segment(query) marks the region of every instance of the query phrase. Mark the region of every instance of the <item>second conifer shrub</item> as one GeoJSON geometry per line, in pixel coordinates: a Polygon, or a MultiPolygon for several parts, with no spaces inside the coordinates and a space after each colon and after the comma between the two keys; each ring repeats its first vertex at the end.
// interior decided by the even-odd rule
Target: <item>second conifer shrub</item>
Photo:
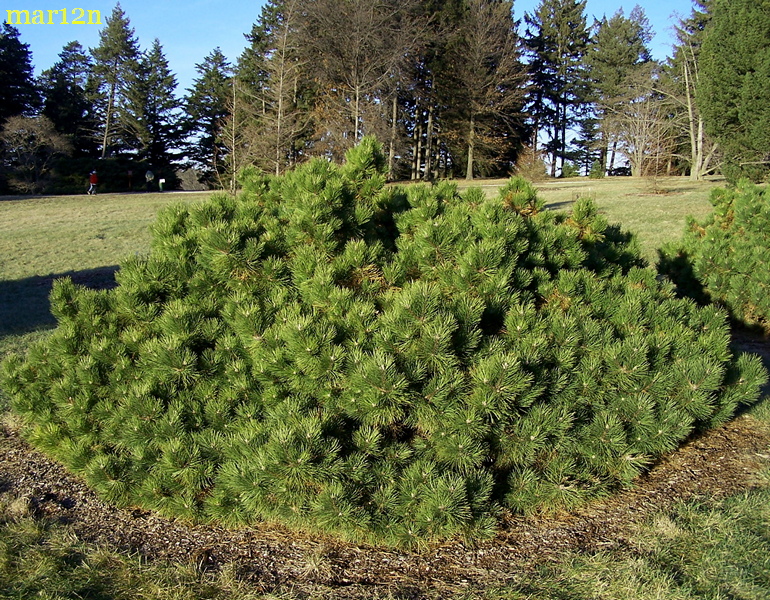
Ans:
{"type": "Polygon", "coordinates": [[[710,199],[714,209],[702,223],[689,218],[682,242],[667,246],[661,253],[659,270],[674,280],[680,293],[702,302],[713,301],[727,308],[735,319],[748,325],[757,326],[770,333],[770,194],[767,187],[761,187],[744,180],[734,188],[715,189],[710,199]]]}
{"type": "Polygon", "coordinates": [[[375,143],[366,139],[340,167],[318,159],[280,178],[248,174],[239,198],[220,195],[201,205],[166,209],[156,222],[151,255],[122,264],[115,290],[93,292],[59,280],[51,296],[59,326],[47,341],[5,363],[3,384],[26,423],[28,439],[84,477],[106,499],[121,505],[138,505],[177,517],[240,525],[266,520],[352,539],[406,545],[458,535],[489,536],[503,511],[529,512],[570,506],[628,483],[658,456],[673,449],[694,430],[724,422],[740,404],[755,400],[766,375],[756,357],[731,355],[725,314],[675,297],[643,264],[629,237],[607,224],[589,201],[578,201],[570,215],[545,210],[529,183],[515,178],[492,200],[477,188],[460,195],[450,183],[404,189],[384,186],[384,160],[375,143]]]}

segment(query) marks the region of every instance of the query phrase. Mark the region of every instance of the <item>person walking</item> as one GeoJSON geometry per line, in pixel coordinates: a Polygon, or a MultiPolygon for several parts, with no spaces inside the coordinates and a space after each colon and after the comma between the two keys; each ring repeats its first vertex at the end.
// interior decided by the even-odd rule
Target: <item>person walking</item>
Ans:
{"type": "Polygon", "coordinates": [[[98,176],[95,170],[90,173],[89,180],[89,184],[88,195],[96,195],[97,191],[98,181],[98,176]]]}
{"type": "Polygon", "coordinates": [[[155,177],[153,172],[149,169],[148,169],[145,175],[146,183],[146,191],[148,192],[152,191],[153,187],[153,182],[155,177]]]}

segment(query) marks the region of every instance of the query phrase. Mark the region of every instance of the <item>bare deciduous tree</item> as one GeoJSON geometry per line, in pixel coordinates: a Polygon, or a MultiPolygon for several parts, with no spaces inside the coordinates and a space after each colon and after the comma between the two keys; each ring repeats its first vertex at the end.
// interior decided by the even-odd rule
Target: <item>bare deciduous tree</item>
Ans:
{"type": "Polygon", "coordinates": [[[400,2],[396,0],[312,0],[305,2],[301,30],[301,40],[307,72],[313,75],[318,86],[318,99],[316,106],[317,137],[325,143],[329,152],[336,156],[359,141],[366,134],[379,134],[382,138],[390,122],[390,103],[382,101],[390,94],[383,93],[420,37],[411,19],[410,2],[400,2]]]}
{"type": "Polygon", "coordinates": [[[258,163],[259,149],[254,145],[260,133],[256,126],[258,121],[255,115],[255,111],[258,104],[255,98],[249,98],[248,93],[240,83],[237,77],[233,77],[231,81],[231,95],[227,104],[229,115],[224,122],[219,136],[218,141],[226,151],[222,164],[213,165],[218,178],[220,187],[229,191],[233,195],[237,189],[237,175],[246,167],[258,163]]]}
{"type": "Polygon", "coordinates": [[[9,173],[8,180],[11,187],[22,193],[37,193],[42,191],[47,176],[50,172],[53,160],[57,156],[70,154],[72,147],[70,141],[63,135],[57,132],[52,122],[45,116],[31,117],[15,116],[8,119],[0,132],[0,146],[3,158],[2,164],[9,173]]]}
{"type": "Polygon", "coordinates": [[[525,98],[527,77],[526,70],[520,59],[520,45],[512,15],[512,3],[506,0],[469,0],[462,28],[456,33],[451,47],[453,83],[452,97],[447,100],[454,104],[451,111],[455,117],[454,130],[445,134],[463,141],[466,152],[466,179],[472,179],[478,159],[504,156],[506,147],[518,142],[522,126],[522,110],[525,98]]]}
{"type": "Polygon", "coordinates": [[[609,131],[613,132],[618,144],[618,151],[629,160],[633,176],[645,176],[659,174],[662,166],[669,163],[673,151],[676,127],[674,121],[676,114],[669,101],[656,91],[656,76],[654,63],[640,65],[625,79],[624,86],[626,91],[607,104],[607,114],[606,119],[609,131]]]}
{"type": "Polygon", "coordinates": [[[299,136],[307,129],[309,122],[308,110],[302,106],[300,96],[305,85],[303,78],[303,67],[305,63],[301,56],[298,27],[303,3],[298,0],[287,0],[281,4],[281,9],[277,16],[277,22],[271,31],[271,49],[264,64],[266,82],[260,92],[262,111],[259,117],[259,136],[254,140],[260,159],[260,164],[277,175],[292,165],[295,159],[295,143],[299,136]]]}

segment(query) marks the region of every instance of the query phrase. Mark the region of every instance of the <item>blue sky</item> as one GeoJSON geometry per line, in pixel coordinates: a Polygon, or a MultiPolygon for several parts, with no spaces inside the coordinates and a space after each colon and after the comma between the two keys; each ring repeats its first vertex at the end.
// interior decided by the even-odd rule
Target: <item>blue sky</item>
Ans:
{"type": "MultiPolygon", "coordinates": [[[[142,49],[147,49],[155,38],[159,38],[172,69],[179,81],[178,95],[183,95],[196,76],[195,66],[218,45],[232,63],[246,46],[244,34],[249,32],[260,13],[263,1],[171,0],[157,0],[153,2],[138,0],[122,0],[121,5],[131,22],[142,49]]],[[[629,0],[588,0],[586,11],[589,23],[605,14],[609,17],[622,7],[627,16],[637,3],[644,9],[656,35],[651,45],[654,58],[663,59],[668,55],[673,41],[673,25],[679,16],[689,16],[692,6],[691,0],[629,0]]],[[[33,25],[18,25],[22,42],[29,44],[37,74],[57,61],[63,45],[76,39],[87,49],[98,44],[100,25],[33,25]]],[[[102,21],[111,13],[115,0],[3,0],[0,17],[5,22],[7,9],[54,10],[81,8],[101,11],[102,21]]],[[[522,18],[525,12],[532,12],[541,0],[514,0],[514,13],[516,18],[522,18]]],[[[62,18],[55,16],[53,22],[58,23],[62,18]]]]}

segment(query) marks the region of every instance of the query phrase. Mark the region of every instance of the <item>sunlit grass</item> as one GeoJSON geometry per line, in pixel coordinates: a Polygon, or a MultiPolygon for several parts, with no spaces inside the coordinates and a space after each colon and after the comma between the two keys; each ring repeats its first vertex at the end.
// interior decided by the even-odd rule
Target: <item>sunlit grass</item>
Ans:
{"type": "Polygon", "coordinates": [[[178,194],[115,194],[48,197],[11,200],[0,200],[0,280],[15,280],[28,277],[79,271],[117,264],[127,256],[146,251],[150,241],[149,226],[160,208],[173,202],[194,202],[210,196],[208,192],[178,194]]]}
{"type": "MultiPolygon", "coordinates": [[[[702,181],[695,182],[686,177],[663,177],[655,178],[613,177],[601,179],[580,178],[548,180],[535,183],[539,195],[551,209],[568,210],[574,201],[581,197],[592,198],[610,223],[619,223],[626,229],[636,234],[643,254],[650,264],[655,264],[658,250],[663,244],[681,238],[687,216],[703,219],[712,209],[709,199],[711,190],[724,185],[722,178],[712,178],[702,181]]],[[[481,186],[488,195],[495,195],[505,180],[482,180],[470,184],[481,186]]],[[[466,189],[469,184],[459,182],[460,189],[466,189]]]]}
{"type": "Polygon", "coordinates": [[[527,577],[519,586],[487,593],[487,597],[510,600],[555,598],[562,599],[621,600],[762,600],[770,597],[770,488],[748,492],[723,500],[680,503],[671,510],[652,516],[641,525],[634,527],[629,549],[585,555],[570,552],[553,562],[540,566],[534,576],[527,577]]]}

